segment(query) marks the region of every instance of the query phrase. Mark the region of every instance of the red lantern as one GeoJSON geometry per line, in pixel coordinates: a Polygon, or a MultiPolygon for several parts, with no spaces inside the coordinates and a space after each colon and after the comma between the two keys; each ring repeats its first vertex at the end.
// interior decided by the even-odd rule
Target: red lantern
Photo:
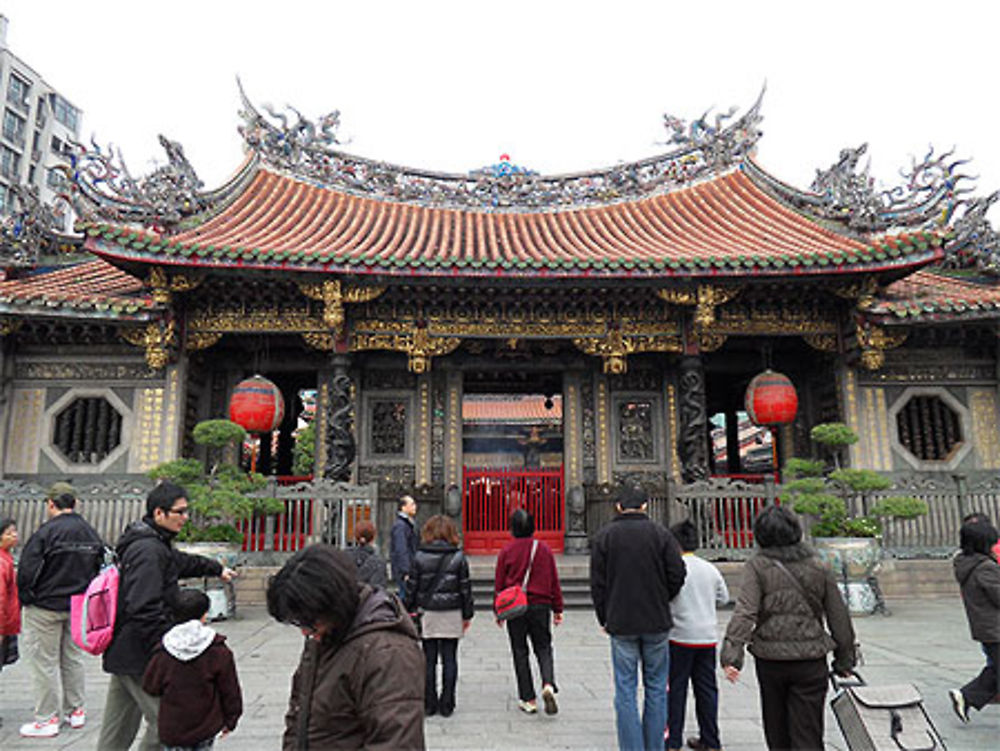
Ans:
{"type": "Polygon", "coordinates": [[[783,374],[768,369],[753,378],[747,388],[745,395],[745,410],[753,423],[760,426],[772,426],[790,423],[794,420],[798,405],[797,393],[791,381],[783,374]]]}
{"type": "Polygon", "coordinates": [[[259,375],[240,381],[233,391],[229,405],[229,419],[238,424],[251,433],[267,433],[276,430],[284,418],[284,401],[281,392],[273,382],[259,375]]]}

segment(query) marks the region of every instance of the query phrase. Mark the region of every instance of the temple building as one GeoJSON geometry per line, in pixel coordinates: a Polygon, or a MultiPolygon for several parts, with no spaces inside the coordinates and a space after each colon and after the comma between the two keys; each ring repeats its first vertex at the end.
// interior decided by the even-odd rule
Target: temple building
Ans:
{"type": "Polygon", "coordinates": [[[197,451],[188,438],[196,421],[224,415],[233,385],[257,372],[279,385],[289,409],[280,432],[262,444],[261,468],[269,474],[290,475],[293,434],[307,401],[316,413],[316,477],[378,486],[380,523],[390,523],[398,494],[414,493],[422,507],[459,517],[470,550],[494,549],[512,505],[532,503],[547,537],[566,552],[584,551],[598,513],[621,483],[640,483],[654,494],[719,475],[767,474],[787,456],[810,453],[809,428],[840,419],[861,436],[849,454],[852,465],[899,473],[995,473],[1000,466],[996,263],[997,237],[984,217],[992,200],[967,197],[958,159],[932,154],[914,167],[906,186],[882,193],[857,163],[864,149],[849,149],[806,190],[791,187],[764,170],[753,157],[761,131],[760,101],[737,119],[667,120],[672,142],[668,153],[609,169],[543,176],[507,161],[465,174],[446,174],[399,167],[350,155],[338,144],[336,112],[313,123],[297,115],[263,113],[243,97],[245,160],[225,186],[205,191],[179,146],[161,137],[170,163],[135,181],[108,154],[80,148],[67,172],[78,235],[45,235],[46,254],[22,261],[30,217],[5,229],[0,257],[7,274],[0,284],[0,449],[2,477],[10,479],[135,478],[160,462],[197,451]],[[742,397],[750,379],[768,367],[786,374],[799,392],[799,416],[777,434],[776,446],[746,423],[742,397]]]}

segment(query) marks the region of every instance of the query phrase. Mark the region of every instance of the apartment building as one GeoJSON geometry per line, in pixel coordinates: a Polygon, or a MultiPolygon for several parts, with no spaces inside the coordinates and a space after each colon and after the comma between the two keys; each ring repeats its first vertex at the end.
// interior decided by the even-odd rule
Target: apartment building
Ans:
{"type": "MultiPolygon", "coordinates": [[[[69,163],[68,155],[71,140],[78,141],[83,112],[45,81],[36,71],[7,47],[8,19],[0,14],[0,105],[2,112],[0,123],[0,215],[8,215],[15,209],[11,187],[17,184],[36,186],[42,202],[54,204],[64,177],[56,166],[69,163]]],[[[65,228],[69,228],[70,219],[67,212],[65,228]]]]}

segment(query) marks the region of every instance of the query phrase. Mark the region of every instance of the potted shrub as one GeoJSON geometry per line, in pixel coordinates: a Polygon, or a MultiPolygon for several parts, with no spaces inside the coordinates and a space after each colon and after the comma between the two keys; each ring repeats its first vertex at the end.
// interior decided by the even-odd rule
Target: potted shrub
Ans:
{"type": "Polygon", "coordinates": [[[283,510],[283,502],[275,498],[255,497],[250,494],[266,485],[266,480],[261,474],[245,472],[238,465],[222,461],[226,448],[241,446],[247,432],[241,426],[228,420],[208,420],[197,423],[192,434],[195,443],[208,447],[210,467],[193,458],[183,458],[161,464],[148,473],[153,480],[168,479],[186,487],[192,516],[176,538],[181,543],[202,542],[242,544],[243,536],[236,526],[236,522],[247,520],[256,512],[273,513],[283,510]]]}
{"type": "Polygon", "coordinates": [[[823,423],[813,428],[809,436],[830,454],[833,464],[820,460],[793,458],[786,463],[783,493],[787,493],[796,512],[812,520],[810,531],[819,555],[844,579],[842,589],[853,612],[871,613],[880,606],[880,597],[873,582],[875,570],[882,557],[881,538],[885,519],[913,518],[928,513],[926,502],[911,496],[899,495],[883,497],[872,503],[871,495],[892,488],[892,481],[875,470],[843,468],[839,457],[843,449],[859,440],[857,434],[843,423],[823,423]],[[860,499],[860,513],[851,514],[849,501],[852,497],[860,499]]]}

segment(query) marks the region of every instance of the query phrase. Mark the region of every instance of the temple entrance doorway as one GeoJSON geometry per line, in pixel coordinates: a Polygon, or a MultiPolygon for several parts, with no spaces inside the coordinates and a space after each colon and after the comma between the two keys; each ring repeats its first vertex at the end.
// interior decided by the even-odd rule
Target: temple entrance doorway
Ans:
{"type": "Polygon", "coordinates": [[[465,549],[472,554],[496,553],[510,539],[509,516],[515,509],[526,508],[535,518],[536,537],[545,541],[557,552],[563,551],[564,519],[562,376],[558,373],[477,373],[466,373],[462,409],[463,427],[463,532],[465,549]]]}

